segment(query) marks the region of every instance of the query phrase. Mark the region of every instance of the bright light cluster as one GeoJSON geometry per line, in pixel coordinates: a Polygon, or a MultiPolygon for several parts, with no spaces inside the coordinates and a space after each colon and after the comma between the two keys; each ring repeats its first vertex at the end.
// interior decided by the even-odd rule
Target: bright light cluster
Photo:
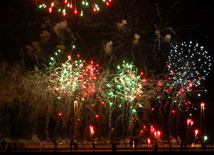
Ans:
{"type": "Polygon", "coordinates": [[[117,102],[120,109],[121,108],[125,107],[129,104],[130,105],[128,109],[133,113],[136,113],[136,109],[139,107],[143,107],[142,106],[143,85],[142,84],[146,82],[146,78],[142,78],[143,74],[143,72],[142,71],[140,75],[138,75],[138,69],[131,63],[130,63],[123,61],[122,66],[118,65],[117,68],[117,72],[112,79],[107,85],[107,89],[108,91],[107,93],[110,105],[117,102]]]}
{"type": "Polygon", "coordinates": [[[186,112],[190,108],[196,109],[193,104],[189,101],[187,95],[190,94],[196,94],[200,97],[201,96],[200,92],[206,92],[206,89],[202,90],[201,84],[201,80],[205,80],[205,77],[208,76],[212,64],[211,61],[211,57],[205,49],[204,51],[204,47],[199,45],[198,43],[194,44],[191,40],[189,43],[184,42],[179,45],[175,45],[172,50],[171,48],[170,55],[168,56],[167,67],[168,71],[168,75],[166,77],[165,89],[164,91],[168,94],[168,98],[171,99],[172,105],[182,106],[186,107],[186,112]]]}
{"type": "MultiPolygon", "coordinates": [[[[66,94],[69,96],[75,96],[73,97],[79,96],[82,98],[86,97],[96,92],[95,82],[99,73],[98,69],[99,65],[94,65],[92,60],[88,65],[84,60],[78,59],[80,60],[72,60],[71,56],[68,56],[68,60],[64,63],[58,63],[57,59],[59,59],[58,54],[59,53],[54,53],[58,56],[55,58],[51,57],[50,68],[50,74],[51,78],[49,88],[50,89],[59,93],[60,94],[66,94]]],[[[79,57],[79,55],[76,56],[79,57]]]]}
{"type": "Polygon", "coordinates": [[[167,61],[169,73],[171,76],[172,80],[174,80],[174,84],[177,85],[185,86],[189,86],[190,88],[195,85],[200,85],[200,80],[205,80],[205,76],[208,76],[209,72],[211,69],[211,65],[212,65],[211,61],[211,57],[205,49],[204,51],[204,46],[199,46],[199,43],[193,44],[191,40],[189,43],[184,42],[179,45],[175,45],[171,51],[170,50],[170,54],[168,57],[168,63],[167,61]]]}
{"type": "MultiPolygon", "coordinates": [[[[78,98],[77,114],[77,122],[80,124],[86,118],[96,119],[96,121],[104,119],[108,122],[108,127],[111,129],[116,127],[118,123],[122,123],[127,129],[127,133],[131,133],[132,129],[133,123],[139,120],[138,112],[143,109],[147,110],[151,108],[152,113],[158,105],[163,106],[170,105],[170,115],[173,116],[179,114],[179,110],[184,112],[192,109],[196,110],[196,108],[192,102],[188,99],[189,95],[195,93],[199,95],[202,91],[201,80],[205,80],[206,77],[211,69],[211,56],[209,56],[207,51],[205,51],[203,46],[199,46],[198,44],[193,44],[190,40],[189,44],[184,42],[179,46],[177,45],[173,47],[168,57],[167,66],[168,71],[164,76],[147,78],[145,77],[144,72],[139,72],[137,67],[131,62],[124,61],[113,69],[104,68],[103,72],[99,73],[99,64],[94,65],[94,62],[86,63],[85,60],[80,59],[80,54],[74,60],[73,57],[69,56],[67,61],[63,63],[60,62],[61,55],[59,50],[55,53],[56,57],[51,57],[49,72],[50,75],[48,88],[56,94],[59,100],[61,107],[59,115],[62,118],[62,110],[66,111],[67,107],[63,99],[69,98],[68,96],[74,97],[67,103],[71,103],[74,99],[78,98]],[[156,97],[159,103],[152,107],[151,103],[150,101],[155,99],[156,97]],[[91,111],[85,116],[86,111],[91,111]],[[116,123],[112,118],[117,119],[116,123]]],[[[153,127],[151,132],[154,132],[155,137],[158,138],[160,134],[160,131],[155,131],[153,127]]],[[[90,132],[93,133],[94,129],[90,126],[90,132]]],[[[193,116],[190,112],[188,116],[193,116]]]]}
{"type": "Polygon", "coordinates": [[[42,0],[42,1],[39,6],[39,8],[48,8],[48,10],[50,13],[54,11],[60,12],[64,17],[69,11],[69,13],[73,12],[75,14],[80,14],[78,15],[83,16],[84,14],[84,9],[90,8],[93,12],[101,11],[99,6],[103,3],[105,3],[107,7],[108,6],[109,6],[112,1],[113,0],[42,0]]]}

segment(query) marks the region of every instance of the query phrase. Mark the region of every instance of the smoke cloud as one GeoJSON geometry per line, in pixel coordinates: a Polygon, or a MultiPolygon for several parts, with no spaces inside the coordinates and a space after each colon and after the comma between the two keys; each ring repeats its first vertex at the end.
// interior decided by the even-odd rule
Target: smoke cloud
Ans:
{"type": "Polygon", "coordinates": [[[112,47],[113,43],[114,42],[111,41],[107,42],[107,43],[104,48],[106,54],[109,55],[110,55],[112,51],[112,47]]]}
{"type": "Polygon", "coordinates": [[[25,45],[26,51],[27,49],[27,54],[32,54],[33,50],[34,50],[32,46],[28,45],[25,45]]]}
{"type": "Polygon", "coordinates": [[[50,35],[51,35],[48,31],[44,30],[44,32],[43,30],[41,34],[39,34],[39,35],[42,40],[43,43],[46,43],[49,39],[50,35]]]}
{"type": "Polygon", "coordinates": [[[169,42],[171,38],[171,34],[166,34],[165,37],[165,41],[169,42]]]}
{"type": "Polygon", "coordinates": [[[71,32],[70,31],[70,30],[67,26],[67,21],[65,20],[61,22],[56,24],[53,28],[54,31],[58,37],[58,38],[62,38],[63,36],[63,31],[71,32]]]}
{"type": "Polygon", "coordinates": [[[134,35],[134,39],[132,43],[133,45],[137,45],[139,41],[140,37],[140,35],[136,34],[134,35]]]}
{"type": "Polygon", "coordinates": [[[119,30],[121,30],[125,28],[125,25],[127,25],[127,21],[126,20],[122,20],[122,22],[121,23],[117,23],[117,26],[119,30]]]}
{"type": "Polygon", "coordinates": [[[39,43],[40,42],[33,42],[32,40],[32,45],[34,49],[35,50],[37,55],[41,54],[42,50],[42,48],[39,43]]]}

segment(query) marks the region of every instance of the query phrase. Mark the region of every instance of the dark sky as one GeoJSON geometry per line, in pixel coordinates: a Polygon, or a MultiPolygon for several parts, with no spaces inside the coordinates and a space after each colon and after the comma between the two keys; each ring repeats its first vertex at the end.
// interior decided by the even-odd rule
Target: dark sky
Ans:
{"type": "MultiPolygon", "coordinates": [[[[213,1],[211,0],[155,0],[159,5],[160,14],[163,22],[166,27],[172,27],[176,34],[175,36],[177,41],[186,40],[194,40],[203,44],[210,53],[214,58],[214,51],[213,44],[214,40],[213,35],[213,30],[214,26],[213,21],[213,1]],[[169,11],[173,4],[175,4],[168,16],[167,15],[169,11]]],[[[20,52],[20,51],[24,46],[34,40],[29,40],[32,31],[36,34],[42,33],[36,29],[37,25],[40,26],[39,23],[42,19],[44,14],[39,10],[36,6],[35,0],[5,0],[1,2],[0,11],[0,60],[15,61],[20,52]],[[33,23],[33,27],[30,25],[33,23]]],[[[205,96],[204,100],[206,103],[206,113],[207,131],[210,135],[214,136],[212,132],[214,128],[213,122],[214,118],[214,107],[213,103],[214,97],[214,83],[213,81],[214,75],[212,70],[205,84],[208,89],[208,92],[205,96]]]]}
{"type": "Polygon", "coordinates": [[[26,36],[28,32],[28,27],[27,25],[34,21],[39,20],[36,15],[36,4],[35,6],[33,0],[23,0],[17,1],[13,0],[9,0],[2,3],[5,5],[1,5],[1,24],[0,28],[1,34],[1,46],[0,51],[2,55],[5,59],[14,59],[18,56],[17,55],[21,49],[26,44],[27,40],[26,41],[26,36]]]}

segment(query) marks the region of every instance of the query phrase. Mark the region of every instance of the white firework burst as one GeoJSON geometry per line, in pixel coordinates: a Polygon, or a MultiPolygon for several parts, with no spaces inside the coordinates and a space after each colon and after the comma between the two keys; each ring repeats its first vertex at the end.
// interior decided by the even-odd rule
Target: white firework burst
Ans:
{"type": "Polygon", "coordinates": [[[176,83],[182,86],[184,86],[188,84],[192,86],[195,85],[199,85],[201,80],[205,80],[205,77],[208,76],[209,72],[210,72],[212,63],[211,62],[211,56],[207,54],[209,53],[204,48],[204,46],[199,46],[199,44],[198,43],[194,44],[191,40],[189,43],[185,42],[181,43],[180,45],[176,45],[171,49],[170,54],[168,57],[168,62],[167,60],[169,74],[173,76],[172,79],[173,79],[177,82],[176,83]]]}

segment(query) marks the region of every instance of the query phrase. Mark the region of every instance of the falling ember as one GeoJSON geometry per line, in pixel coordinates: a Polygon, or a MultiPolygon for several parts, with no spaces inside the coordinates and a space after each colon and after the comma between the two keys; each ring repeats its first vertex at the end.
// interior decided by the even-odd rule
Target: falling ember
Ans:
{"type": "Polygon", "coordinates": [[[90,125],[89,127],[90,129],[90,135],[93,135],[94,133],[94,127],[90,125]]]}
{"type": "Polygon", "coordinates": [[[147,138],[147,139],[148,144],[152,143],[151,142],[150,138],[147,138]]]}

